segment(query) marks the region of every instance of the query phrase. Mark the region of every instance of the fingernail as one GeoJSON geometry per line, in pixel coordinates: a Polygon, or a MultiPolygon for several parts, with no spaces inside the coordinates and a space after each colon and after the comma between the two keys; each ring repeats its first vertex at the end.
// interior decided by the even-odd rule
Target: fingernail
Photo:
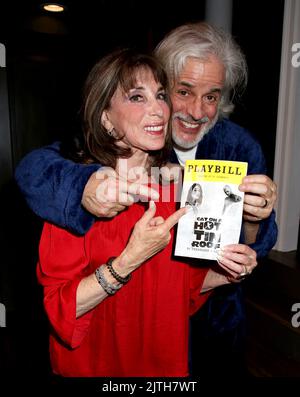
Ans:
{"type": "Polygon", "coordinates": [[[182,207],[185,211],[184,210],[183,216],[186,215],[189,211],[188,207],[182,207]]]}
{"type": "Polygon", "coordinates": [[[193,210],[194,209],[190,206],[185,206],[186,210],[186,213],[192,212],[193,210]]]}
{"type": "Polygon", "coordinates": [[[135,201],[134,197],[132,195],[128,194],[128,200],[129,202],[134,203],[135,201]]]}
{"type": "Polygon", "coordinates": [[[150,208],[153,209],[155,208],[155,202],[152,200],[150,200],[149,205],[150,208]]]}
{"type": "Polygon", "coordinates": [[[154,190],[152,190],[151,197],[154,201],[155,200],[159,199],[160,196],[158,192],[154,190]]]}

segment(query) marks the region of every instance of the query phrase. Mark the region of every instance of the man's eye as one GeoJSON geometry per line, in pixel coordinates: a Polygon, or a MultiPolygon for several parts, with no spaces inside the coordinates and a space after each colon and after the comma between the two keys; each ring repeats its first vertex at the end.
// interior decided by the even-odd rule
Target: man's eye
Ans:
{"type": "Polygon", "coordinates": [[[206,101],[210,103],[213,103],[217,101],[218,100],[216,96],[212,95],[207,95],[206,97],[206,101]]]}
{"type": "Polygon", "coordinates": [[[181,89],[183,90],[178,90],[177,93],[182,96],[188,96],[188,91],[181,89]]]}
{"type": "Polygon", "coordinates": [[[131,95],[133,96],[129,96],[131,97],[129,98],[131,102],[138,102],[142,101],[143,97],[140,95],[131,95]]]}

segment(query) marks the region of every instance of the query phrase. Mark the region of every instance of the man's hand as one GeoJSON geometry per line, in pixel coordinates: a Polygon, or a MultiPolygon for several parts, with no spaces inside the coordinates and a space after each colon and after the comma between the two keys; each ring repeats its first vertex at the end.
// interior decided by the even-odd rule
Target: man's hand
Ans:
{"type": "Polygon", "coordinates": [[[82,200],[82,204],[87,211],[98,217],[114,217],[121,211],[132,204],[140,198],[146,201],[151,200],[157,200],[159,197],[159,193],[155,190],[140,182],[128,182],[127,180],[120,178],[112,168],[107,167],[103,167],[98,171],[92,174],[87,183],[84,190],[82,200]]]}
{"type": "Polygon", "coordinates": [[[240,281],[246,277],[244,276],[250,275],[257,265],[257,255],[255,251],[247,245],[243,244],[232,244],[222,247],[218,254],[217,261],[220,267],[224,269],[229,275],[227,278],[230,282],[240,281]]]}
{"type": "Polygon", "coordinates": [[[276,185],[268,176],[264,175],[249,175],[244,177],[242,183],[239,187],[239,190],[245,192],[244,201],[244,211],[243,216],[244,220],[252,222],[256,222],[269,217],[274,206],[274,204],[277,198],[277,189],[276,185]]]}
{"type": "Polygon", "coordinates": [[[257,265],[257,256],[256,252],[245,244],[233,244],[222,247],[218,252],[217,261],[219,266],[216,268],[210,268],[206,276],[202,287],[201,292],[206,292],[217,287],[231,283],[238,283],[250,275],[257,265]]]}

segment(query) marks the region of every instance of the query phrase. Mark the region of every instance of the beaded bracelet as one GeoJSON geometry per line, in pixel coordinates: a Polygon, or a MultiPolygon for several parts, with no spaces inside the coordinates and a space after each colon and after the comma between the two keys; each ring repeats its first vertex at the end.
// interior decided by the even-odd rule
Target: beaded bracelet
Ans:
{"type": "Polygon", "coordinates": [[[131,278],[131,274],[129,274],[125,277],[123,277],[117,273],[113,267],[112,268],[112,263],[116,258],[117,257],[112,257],[108,259],[107,264],[106,264],[108,269],[112,275],[116,280],[122,284],[126,284],[131,278]]]}
{"type": "Polygon", "coordinates": [[[104,275],[103,270],[103,269],[105,265],[102,265],[96,269],[95,274],[96,277],[98,282],[104,290],[108,295],[112,295],[116,293],[122,286],[122,284],[121,284],[117,286],[112,284],[107,281],[104,275]]]}

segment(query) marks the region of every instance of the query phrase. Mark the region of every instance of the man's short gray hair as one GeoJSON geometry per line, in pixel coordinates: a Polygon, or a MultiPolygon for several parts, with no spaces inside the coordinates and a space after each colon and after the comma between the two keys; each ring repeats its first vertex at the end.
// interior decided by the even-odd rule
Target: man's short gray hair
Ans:
{"type": "Polygon", "coordinates": [[[209,56],[213,55],[217,57],[224,66],[225,70],[225,77],[224,88],[219,108],[220,117],[228,115],[232,112],[234,107],[233,102],[234,97],[239,96],[243,91],[246,86],[248,75],[246,59],[240,48],[233,38],[231,34],[216,28],[204,22],[183,25],[172,30],[158,45],[155,50],[155,53],[163,64],[169,77],[170,84],[172,87],[185,65],[186,60],[191,57],[199,59],[203,61],[207,60],[209,56]]]}

